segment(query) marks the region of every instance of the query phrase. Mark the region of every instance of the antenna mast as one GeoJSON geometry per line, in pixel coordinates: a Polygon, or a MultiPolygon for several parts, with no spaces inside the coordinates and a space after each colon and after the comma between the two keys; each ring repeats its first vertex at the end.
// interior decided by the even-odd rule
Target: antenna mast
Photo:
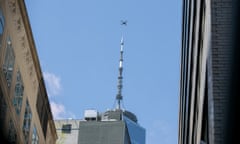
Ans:
{"type": "Polygon", "coordinates": [[[123,88],[122,83],[123,75],[122,77],[123,67],[123,47],[124,43],[123,40],[123,36],[121,40],[120,53],[119,68],[118,84],[118,92],[116,97],[117,101],[117,109],[121,109],[122,92],[122,86],[123,88]]]}
{"type": "MultiPolygon", "coordinates": [[[[121,109],[121,101],[123,97],[122,96],[122,87],[123,87],[122,83],[123,75],[122,77],[123,67],[123,51],[124,43],[123,36],[122,36],[120,44],[120,55],[119,66],[119,70],[118,83],[117,88],[118,86],[118,92],[116,97],[117,103],[117,109],[121,109]]],[[[125,25],[125,26],[127,25],[127,21],[121,21],[121,25],[125,25]]]]}

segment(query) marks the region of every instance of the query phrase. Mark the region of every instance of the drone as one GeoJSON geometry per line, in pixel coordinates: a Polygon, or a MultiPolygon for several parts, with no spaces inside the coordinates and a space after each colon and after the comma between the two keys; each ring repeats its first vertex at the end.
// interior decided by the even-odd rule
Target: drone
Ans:
{"type": "Polygon", "coordinates": [[[127,26],[127,21],[125,20],[121,20],[121,25],[123,25],[127,26]]]}

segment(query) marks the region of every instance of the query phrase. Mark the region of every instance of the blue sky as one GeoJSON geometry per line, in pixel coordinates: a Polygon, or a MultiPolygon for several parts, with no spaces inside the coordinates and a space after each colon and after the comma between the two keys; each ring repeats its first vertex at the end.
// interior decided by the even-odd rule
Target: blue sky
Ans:
{"type": "Polygon", "coordinates": [[[85,109],[96,109],[101,112],[114,107],[114,102],[117,91],[117,82],[119,58],[120,42],[122,34],[124,34],[125,44],[124,49],[123,92],[123,102],[126,109],[136,114],[140,125],[146,129],[146,144],[177,144],[178,122],[178,105],[179,95],[180,63],[181,17],[181,8],[182,4],[181,0],[123,0],[119,1],[107,0],[43,0],[39,1],[35,0],[25,0],[37,49],[54,115],[55,118],[83,118],[83,113],[85,109]],[[128,27],[123,27],[119,24],[121,20],[128,20],[128,27]]]}

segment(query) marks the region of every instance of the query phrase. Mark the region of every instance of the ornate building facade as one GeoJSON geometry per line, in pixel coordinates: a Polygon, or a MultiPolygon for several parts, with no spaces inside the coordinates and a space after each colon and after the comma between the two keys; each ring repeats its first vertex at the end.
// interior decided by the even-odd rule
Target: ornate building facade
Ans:
{"type": "Polygon", "coordinates": [[[0,0],[0,129],[1,143],[3,142],[14,144],[53,144],[56,142],[57,136],[52,114],[45,85],[33,37],[27,13],[24,0],[0,0]]]}

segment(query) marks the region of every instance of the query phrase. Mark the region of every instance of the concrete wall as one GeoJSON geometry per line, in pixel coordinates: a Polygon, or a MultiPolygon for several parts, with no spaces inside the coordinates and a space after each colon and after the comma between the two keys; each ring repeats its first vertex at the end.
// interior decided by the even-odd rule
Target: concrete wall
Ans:
{"type": "Polygon", "coordinates": [[[79,143],[77,144],[124,144],[125,132],[125,123],[122,121],[105,121],[107,122],[99,121],[101,122],[96,121],[91,122],[87,122],[82,121],[80,124],[79,143]]]}
{"type": "Polygon", "coordinates": [[[78,144],[79,128],[79,126],[80,120],[69,120],[65,119],[67,120],[55,120],[55,124],[57,132],[58,138],[56,144],[78,144]],[[63,125],[71,125],[71,130],[67,132],[66,130],[65,132],[62,130],[63,126],[63,125]]]}

